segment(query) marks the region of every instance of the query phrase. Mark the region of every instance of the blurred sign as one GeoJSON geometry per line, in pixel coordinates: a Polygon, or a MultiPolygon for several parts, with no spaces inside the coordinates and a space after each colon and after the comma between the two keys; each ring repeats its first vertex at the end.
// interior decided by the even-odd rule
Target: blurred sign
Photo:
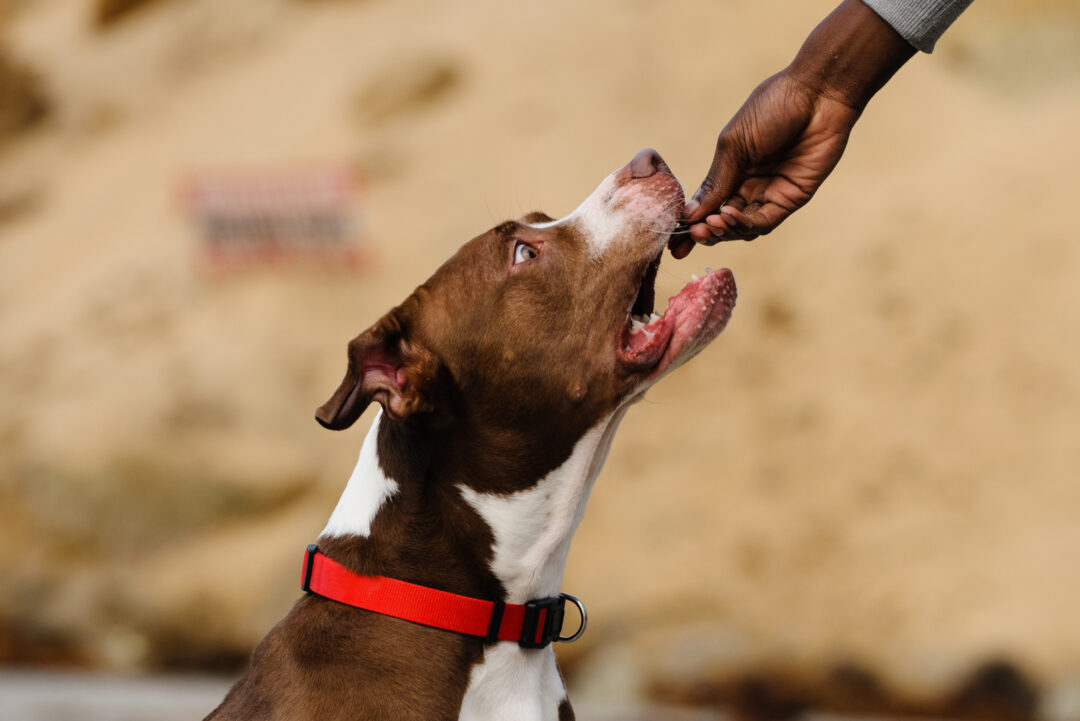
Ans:
{"type": "Polygon", "coordinates": [[[318,264],[351,267],[362,265],[366,257],[366,244],[356,212],[359,198],[359,184],[354,171],[343,165],[253,174],[203,174],[195,176],[186,184],[183,194],[184,205],[198,227],[201,237],[201,261],[213,270],[271,264],[318,264]]]}

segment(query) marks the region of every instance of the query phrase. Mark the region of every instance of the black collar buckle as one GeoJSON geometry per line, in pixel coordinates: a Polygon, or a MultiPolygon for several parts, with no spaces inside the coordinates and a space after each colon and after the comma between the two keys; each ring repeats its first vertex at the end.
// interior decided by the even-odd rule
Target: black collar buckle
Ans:
{"type": "Polygon", "coordinates": [[[305,553],[301,583],[301,590],[306,593],[311,592],[310,585],[314,565],[315,557],[318,552],[318,546],[315,544],[308,545],[305,553]]]}
{"type": "Polygon", "coordinates": [[[565,598],[561,596],[527,601],[524,605],[525,609],[521,636],[518,642],[522,648],[535,649],[543,648],[559,638],[562,628],[565,609],[565,598]]]}

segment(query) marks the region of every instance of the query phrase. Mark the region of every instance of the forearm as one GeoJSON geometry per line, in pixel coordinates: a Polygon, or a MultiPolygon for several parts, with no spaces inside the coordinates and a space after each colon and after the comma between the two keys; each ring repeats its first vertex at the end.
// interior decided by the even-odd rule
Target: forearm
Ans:
{"type": "Polygon", "coordinates": [[[861,111],[872,97],[915,52],[915,48],[879,15],[861,0],[845,0],[813,30],[792,62],[784,72],[822,95],[861,111]]]}

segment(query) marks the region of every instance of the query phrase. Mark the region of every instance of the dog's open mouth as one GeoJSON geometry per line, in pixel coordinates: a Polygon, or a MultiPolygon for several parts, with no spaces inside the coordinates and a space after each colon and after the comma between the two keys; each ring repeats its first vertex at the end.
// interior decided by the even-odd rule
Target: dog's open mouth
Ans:
{"type": "Polygon", "coordinates": [[[722,331],[730,317],[735,304],[737,293],[733,275],[729,269],[708,270],[704,277],[693,276],[690,282],[676,295],[669,299],[667,308],[660,314],[655,313],[655,282],[663,250],[646,269],[620,338],[618,353],[621,360],[635,371],[661,373],[700,349],[722,331]]]}

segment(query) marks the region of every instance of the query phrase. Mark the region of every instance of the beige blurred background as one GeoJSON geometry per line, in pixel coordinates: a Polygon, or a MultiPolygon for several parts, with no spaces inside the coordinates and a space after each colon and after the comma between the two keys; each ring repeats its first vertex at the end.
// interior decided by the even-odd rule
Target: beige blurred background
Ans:
{"type": "MultiPolygon", "coordinates": [[[[758,82],[785,65],[834,0],[622,0],[526,2],[491,0],[157,0],[114,16],[100,11],[135,3],[77,0],[0,1],[0,634],[3,665],[235,673],[259,638],[295,601],[300,550],[320,531],[348,477],[371,413],[346,434],[324,432],[311,416],[340,380],[346,341],[407,294],[464,241],[501,220],[538,208],[561,216],[642,146],[657,147],[691,193],[708,169],[715,135],[758,82]],[[374,262],[354,273],[299,266],[209,276],[197,270],[197,235],[175,199],[184,177],[209,169],[257,171],[345,162],[366,177],[359,201],[374,262]]],[[[814,201],[766,239],[697,250],[685,261],[664,260],[658,295],[671,294],[704,265],[734,269],[741,299],[726,333],[694,362],[659,385],[625,420],[572,552],[565,587],[590,604],[591,629],[580,644],[560,650],[572,687],[584,696],[793,711],[803,707],[1013,718],[1080,719],[1080,241],[1074,222],[1080,188],[1080,1],[977,0],[930,55],[916,56],[869,106],[838,169],[814,201]]]]}

